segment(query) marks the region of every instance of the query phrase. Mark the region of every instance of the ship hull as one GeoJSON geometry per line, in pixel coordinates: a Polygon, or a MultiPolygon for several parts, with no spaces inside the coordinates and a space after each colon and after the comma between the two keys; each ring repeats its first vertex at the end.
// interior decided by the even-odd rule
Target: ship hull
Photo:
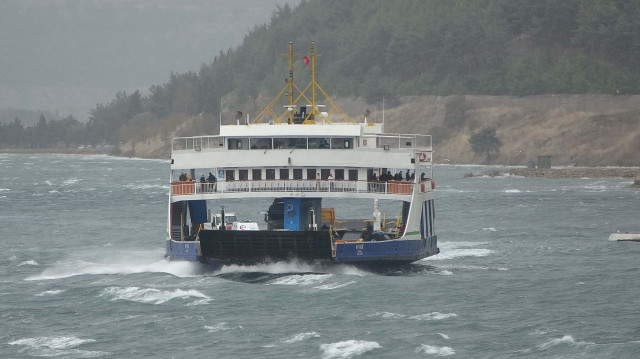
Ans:
{"type": "Polygon", "coordinates": [[[404,265],[440,253],[437,244],[437,237],[409,239],[398,239],[364,242],[358,241],[346,242],[337,240],[333,247],[328,232],[293,231],[210,231],[206,230],[199,233],[199,241],[183,241],[167,240],[166,257],[172,260],[198,261],[218,267],[231,264],[249,265],[253,264],[293,259],[312,262],[323,262],[354,265],[370,268],[379,268],[404,265]]]}

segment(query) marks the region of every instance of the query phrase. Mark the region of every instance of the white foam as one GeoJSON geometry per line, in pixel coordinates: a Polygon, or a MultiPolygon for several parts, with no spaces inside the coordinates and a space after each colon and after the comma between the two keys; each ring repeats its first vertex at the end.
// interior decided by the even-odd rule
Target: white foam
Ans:
{"type": "Polygon", "coordinates": [[[494,227],[487,227],[485,228],[481,228],[486,231],[496,232],[498,230],[494,227]]]}
{"type": "Polygon", "coordinates": [[[65,291],[66,290],[48,290],[50,291],[46,291],[36,294],[34,295],[36,296],[51,296],[59,294],[65,291]]]}
{"type": "Polygon", "coordinates": [[[443,356],[455,355],[455,352],[452,348],[448,347],[438,347],[425,344],[421,344],[418,348],[415,349],[415,353],[423,353],[428,355],[443,356]]]}
{"type": "Polygon", "coordinates": [[[38,266],[39,264],[34,260],[27,260],[29,261],[24,261],[18,264],[17,266],[22,266],[27,265],[38,266]]]}
{"type": "Polygon", "coordinates": [[[7,192],[11,190],[7,188],[0,188],[0,192],[7,192]]]}
{"type": "MultiPolygon", "coordinates": [[[[47,185],[52,186],[53,184],[51,181],[47,180],[46,179],[43,183],[47,185]]],[[[37,183],[36,184],[37,186],[37,183]]]]}
{"type": "Polygon", "coordinates": [[[205,325],[204,328],[205,329],[210,333],[214,333],[220,331],[229,330],[229,329],[226,322],[222,322],[213,326],[209,326],[205,325]]]}
{"type": "Polygon", "coordinates": [[[47,337],[25,338],[10,342],[9,345],[25,345],[30,347],[35,348],[45,347],[55,349],[65,349],[75,347],[85,343],[92,342],[96,341],[92,339],[81,339],[74,336],[61,336],[59,337],[47,337]]]}
{"type": "Polygon", "coordinates": [[[76,349],[74,348],[86,343],[96,342],[94,339],[83,339],[73,336],[59,336],[55,337],[44,337],[24,338],[7,343],[10,345],[19,345],[24,346],[31,350],[31,355],[36,356],[74,357],[89,358],[99,357],[109,355],[112,353],[97,351],[89,351],[76,349]]]}
{"type": "Polygon", "coordinates": [[[320,345],[320,349],[324,352],[323,358],[328,359],[346,359],[358,356],[381,347],[379,343],[371,341],[355,340],[348,340],[335,343],[325,344],[320,345]]]}
{"type": "Polygon", "coordinates": [[[406,315],[389,312],[383,311],[385,312],[377,312],[367,316],[372,317],[381,317],[387,319],[399,319],[404,318],[407,316],[406,315]]]}
{"type": "Polygon", "coordinates": [[[313,338],[319,338],[320,336],[319,334],[314,331],[312,332],[307,332],[301,333],[294,335],[291,337],[283,339],[281,342],[287,344],[292,344],[313,338]]]}
{"type": "Polygon", "coordinates": [[[566,335],[561,338],[556,338],[544,343],[537,346],[537,348],[541,350],[545,350],[559,345],[568,345],[578,347],[583,346],[594,345],[594,343],[588,342],[584,342],[580,341],[576,342],[574,338],[570,335],[566,335]]]}
{"type": "Polygon", "coordinates": [[[442,320],[454,317],[457,317],[457,314],[453,313],[449,313],[431,312],[432,313],[428,313],[419,315],[415,315],[410,317],[411,319],[420,320],[442,320]]]}
{"type": "Polygon", "coordinates": [[[450,271],[446,270],[440,270],[436,272],[436,274],[448,276],[454,274],[450,271]]]}
{"type": "Polygon", "coordinates": [[[223,266],[220,270],[220,274],[233,273],[253,273],[257,272],[262,273],[278,274],[287,273],[326,273],[346,275],[363,276],[370,275],[370,273],[352,266],[346,265],[328,265],[312,263],[296,260],[289,260],[287,261],[281,261],[270,263],[262,263],[254,265],[233,265],[223,266]]]}
{"type": "Polygon", "coordinates": [[[447,340],[451,338],[446,334],[442,333],[435,333],[438,335],[442,338],[444,339],[448,339],[447,340]]]}
{"type": "Polygon", "coordinates": [[[199,263],[184,261],[172,261],[162,260],[150,263],[137,263],[124,260],[120,260],[113,263],[104,264],[79,261],[71,261],[53,266],[44,270],[41,274],[28,277],[24,280],[48,280],[59,279],[82,275],[101,275],[151,273],[167,273],[179,277],[188,277],[196,275],[200,269],[199,263]]]}
{"type": "Polygon", "coordinates": [[[185,290],[177,289],[173,291],[169,291],[152,288],[126,287],[108,287],[103,290],[100,296],[103,297],[108,297],[111,301],[124,300],[142,303],[161,304],[176,298],[184,299],[187,298],[211,299],[197,290],[185,290]]]}
{"type": "Polygon", "coordinates": [[[350,281],[343,283],[339,283],[325,284],[313,287],[316,289],[323,290],[331,290],[340,288],[345,287],[352,284],[357,283],[354,281],[350,281]]]}
{"type": "Polygon", "coordinates": [[[451,249],[443,250],[437,255],[426,258],[421,261],[434,261],[447,260],[456,258],[469,257],[484,257],[490,255],[494,251],[487,249],[471,249],[468,248],[464,249],[451,249]]]}
{"type": "Polygon", "coordinates": [[[303,274],[299,275],[292,275],[286,276],[272,280],[265,284],[280,285],[293,285],[308,286],[318,284],[323,282],[327,279],[333,276],[332,274],[303,274]]]}
{"type": "Polygon", "coordinates": [[[142,184],[133,184],[125,185],[126,188],[136,189],[140,189],[144,190],[149,189],[169,189],[169,185],[163,185],[159,184],[155,185],[146,183],[142,184]]]}
{"type": "Polygon", "coordinates": [[[71,178],[69,179],[64,181],[63,184],[65,186],[74,184],[78,183],[81,179],[77,178],[71,178]]]}

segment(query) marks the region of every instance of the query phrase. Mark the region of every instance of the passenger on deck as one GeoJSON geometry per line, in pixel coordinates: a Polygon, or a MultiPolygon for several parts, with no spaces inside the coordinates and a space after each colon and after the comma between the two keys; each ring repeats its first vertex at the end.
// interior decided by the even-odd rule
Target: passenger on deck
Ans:
{"type": "Polygon", "coordinates": [[[179,181],[186,181],[187,179],[186,180],[186,175],[185,173],[181,173],[179,177],[179,181]]]}
{"type": "Polygon", "coordinates": [[[425,174],[424,171],[421,175],[420,181],[423,182],[427,180],[425,179],[427,179],[425,174]]]}
{"type": "Polygon", "coordinates": [[[411,179],[410,171],[408,170],[405,175],[406,181],[410,181],[411,179]]]}
{"type": "Polygon", "coordinates": [[[363,241],[369,241],[372,239],[373,229],[373,225],[369,222],[367,222],[366,227],[363,231],[362,233],[362,237],[363,241]]]}
{"type": "Polygon", "coordinates": [[[191,181],[191,177],[190,173],[188,173],[186,175],[186,179],[184,180],[188,181],[191,181]]]}
{"type": "Polygon", "coordinates": [[[207,184],[206,181],[204,174],[202,174],[199,181],[200,181],[200,187],[202,192],[207,192],[209,189],[207,184]]]}
{"type": "Polygon", "coordinates": [[[207,181],[211,183],[215,183],[216,182],[216,178],[210,171],[207,179],[207,181]]]}
{"type": "Polygon", "coordinates": [[[403,178],[402,171],[400,171],[394,176],[394,180],[396,180],[401,181],[403,178]]]}

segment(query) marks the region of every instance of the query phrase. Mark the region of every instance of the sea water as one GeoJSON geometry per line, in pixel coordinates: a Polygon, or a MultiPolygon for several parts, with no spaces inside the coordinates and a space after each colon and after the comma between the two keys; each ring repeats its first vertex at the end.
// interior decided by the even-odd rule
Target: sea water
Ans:
{"type": "MultiPolygon", "coordinates": [[[[90,156],[46,155],[0,155],[0,357],[125,358],[419,358],[448,356],[462,358],[636,358],[640,356],[640,243],[607,241],[610,232],[640,231],[640,190],[630,188],[632,180],[619,178],[546,179],[513,177],[465,178],[463,173],[491,169],[478,166],[436,166],[436,226],[441,253],[397,270],[375,273],[349,266],[316,265],[292,261],[250,266],[230,266],[214,271],[199,263],[164,261],[169,173],[169,161],[90,156]]],[[[270,205],[268,200],[239,200],[225,205],[242,219],[253,219],[263,224],[261,214],[270,205]]],[[[357,217],[371,217],[372,201],[355,202],[357,217]]],[[[389,216],[395,216],[398,208],[382,203],[389,216]]],[[[342,203],[334,203],[338,217],[347,210],[342,203]]]]}

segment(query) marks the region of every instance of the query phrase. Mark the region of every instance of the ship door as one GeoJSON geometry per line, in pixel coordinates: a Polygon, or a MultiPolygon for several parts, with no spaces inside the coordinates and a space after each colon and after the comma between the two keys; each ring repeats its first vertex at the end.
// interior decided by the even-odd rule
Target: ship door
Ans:
{"type": "Polygon", "coordinates": [[[194,140],[194,150],[196,151],[200,151],[202,148],[202,138],[200,137],[195,137],[194,140]]]}

